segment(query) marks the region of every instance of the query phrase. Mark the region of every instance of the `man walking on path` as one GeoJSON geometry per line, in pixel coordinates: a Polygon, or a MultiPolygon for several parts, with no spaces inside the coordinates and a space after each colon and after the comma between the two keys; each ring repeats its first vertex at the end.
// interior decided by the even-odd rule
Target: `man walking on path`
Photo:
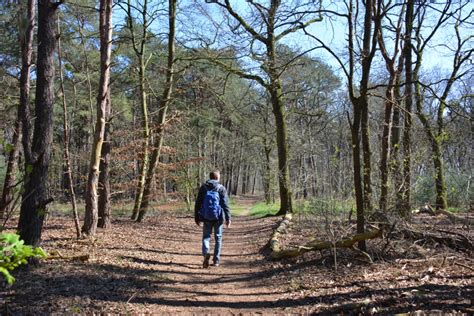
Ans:
{"type": "Polygon", "coordinates": [[[203,268],[208,268],[211,255],[209,251],[212,230],[214,230],[215,243],[213,259],[214,266],[219,266],[221,253],[223,228],[224,220],[227,227],[230,227],[231,221],[231,216],[228,204],[228,196],[225,187],[219,184],[220,176],[219,170],[215,170],[210,173],[210,179],[205,182],[200,189],[195,204],[195,223],[199,226],[202,221],[203,225],[202,252],[204,257],[203,268]]]}

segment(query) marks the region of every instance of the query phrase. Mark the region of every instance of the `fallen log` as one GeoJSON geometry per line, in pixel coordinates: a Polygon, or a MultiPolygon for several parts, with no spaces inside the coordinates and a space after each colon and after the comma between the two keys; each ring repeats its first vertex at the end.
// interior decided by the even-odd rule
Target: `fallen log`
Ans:
{"type": "Polygon", "coordinates": [[[284,216],[283,220],[282,220],[277,228],[272,235],[272,236],[269,242],[269,245],[272,252],[276,251],[280,251],[281,248],[280,243],[280,238],[287,230],[290,227],[292,218],[292,214],[289,213],[284,216]]]}
{"type": "Polygon", "coordinates": [[[286,249],[272,249],[271,257],[275,259],[289,258],[296,257],[306,252],[334,248],[352,248],[358,241],[373,239],[378,238],[382,236],[383,230],[379,229],[374,230],[366,232],[354,235],[354,236],[340,240],[335,243],[328,241],[314,241],[310,242],[305,245],[286,249]]]}

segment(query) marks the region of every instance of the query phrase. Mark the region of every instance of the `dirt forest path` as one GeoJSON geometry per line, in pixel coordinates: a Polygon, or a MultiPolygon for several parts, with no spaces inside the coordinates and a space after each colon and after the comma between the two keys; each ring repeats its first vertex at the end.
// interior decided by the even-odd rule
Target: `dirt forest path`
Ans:
{"type": "MultiPolygon", "coordinates": [[[[202,269],[201,240],[201,227],[190,224],[189,218],[182,218],[182,238],[169,240],[168,247],[168,256],[169,264],[163,271],[163,278],[168,278],[172,281],[165,285],[157,295],[156,299],[162,311],[173,313],[180,312],[184,313],[223,314],[256,313],[286,313],[284,308],[275,306],[283,293],[276,287],[272,285],[271,275],[267,272],[268,264],[261,251],[263,245],[267,242],[272,231],[274,219],[266,220],[252,218],[248,216],[234,216],[230,229],[224,230],[222,260],[220,267],[211,266],[207,269],[202,269]]],[[[255,200],[239,200],[239,204],[248,206],[244,213],[248,214],[255,200]]]]}
{"type": "Polygon", "coordinates": [[[270,280],[265,277],[264,260],[263,255],[259,253],[261,246],[267,239],[272,226],[248,217],[238,217],[233,220],[232,227],[224,231],[222,260],[222,264],[217,268],[212,266],[207,269],[202,269],[201,240],[199,227],[193,227],[183,233],[182,239],[170,240],[168,250],[170,264],[163,271],[164,276],[170,278],[172,282],[164,286],[158,295],[160,304],[164,311],[179,312],[221,313],[226,312],[232,313],[241,312],[246,310],[254,312],[273,307],[273,303],[279,299],[280,294],[276,288],[271,286],[270,280]]]}
{"type": "MultiPolygon", "coordinates": [[[[202,268],[201,239],[203,229],[195,224],[191,213],[168,210],[158,210],[143,223],[131,222],[127,215],[114,219],[112,229],[99,231],[95,243],[75,240],[73,224],[68,216],[52,216],[45,227],[42,247],[48,252],[59,251],[64,256],[90,255],[90,259],[84,262],[79,261],[47,260],[38,267],[16,274],[17,280],[13,287],[0,290],[0,302],[10,314],[80,314],[105,313],[189,315],[284,314],[292,313],[305,314],[311,306],[310,302],[289,298],[285,291],[288,285],[282,284],[281,275],[286,272],[284,267],[268,260],[263,251],[279,218],[258,218],[247,216],[234,216],[231,227],[224,230],[221,263],[219,267],[202,268]]],[[[236,204],[249,210],[257,198],[240,198],[236,204]]]]}

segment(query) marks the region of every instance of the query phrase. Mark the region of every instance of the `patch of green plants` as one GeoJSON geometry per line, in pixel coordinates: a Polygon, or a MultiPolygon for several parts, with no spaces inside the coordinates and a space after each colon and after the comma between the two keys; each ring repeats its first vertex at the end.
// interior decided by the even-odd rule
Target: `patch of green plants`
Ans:
{"type": "Polygon", "coordinates": [[[19,235],[12,233],[0,233],[0,271],[3,275],[8,284],[14,284],[15,278],[9,273],[22,264],[26,264],[28,258],[46,258],[46,253],[42,249],[38,247],[34,247],[24,244],[24,241],[20,239],[19,235]]]}
{"type": "Polygon", "coordinates": [[[466,211],[468,209],[461,207],[448,207],[447,211],[454,213],[461,213],[466,211]]]}
{"type": "MultiPolygon", "coordinates": [[[[474,198],[474,190],[469,183],[470,179],[470,175],[461,173],[459,174],[447,171],[445,176],[448,205],[455,208],[460,208],[461,210],[466,210],[468,206],[474,198]]],[[[413,185],[413,195],[414,205],[422,205],[428,202],[430,202],[433,206],[436,198],[435,180],[430,176],[423,176],[417,178],[413,185]]],[[[458,210],[453,210],[449,210],[455,212],[458,210]]]]}
{"type": "Polygon", "coordinates": [[[280,203],[278,202],[267,204],[264,202],[259,202],[253,206],[250,211],[250,215],[252,216],[259,217],[272,216],[276,214],[279,210],[280,206],[280,203]]]}
{"type": "Polygon", "coordinates": [[[346,200],[330,199],[316,199],[309,200],[296,202],[295,213],[301,213],[305,214],[312,213],[322,213],[329,212],[337,214],[342,213],[349,213],[353,209],[355,210],[356,205],[354,200],[350,199],[346,200]]]}

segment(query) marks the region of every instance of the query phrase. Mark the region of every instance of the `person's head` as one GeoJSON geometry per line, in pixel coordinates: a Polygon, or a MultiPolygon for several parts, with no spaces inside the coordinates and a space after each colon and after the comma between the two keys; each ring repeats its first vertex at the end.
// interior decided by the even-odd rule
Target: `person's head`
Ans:
{"type": "Polygon", "coordinates": [[[210,179],[219,181],[220,179],[220,171],[216,169],[212,171],[211,171],[209,175],[209,177],[210,179]]]}

